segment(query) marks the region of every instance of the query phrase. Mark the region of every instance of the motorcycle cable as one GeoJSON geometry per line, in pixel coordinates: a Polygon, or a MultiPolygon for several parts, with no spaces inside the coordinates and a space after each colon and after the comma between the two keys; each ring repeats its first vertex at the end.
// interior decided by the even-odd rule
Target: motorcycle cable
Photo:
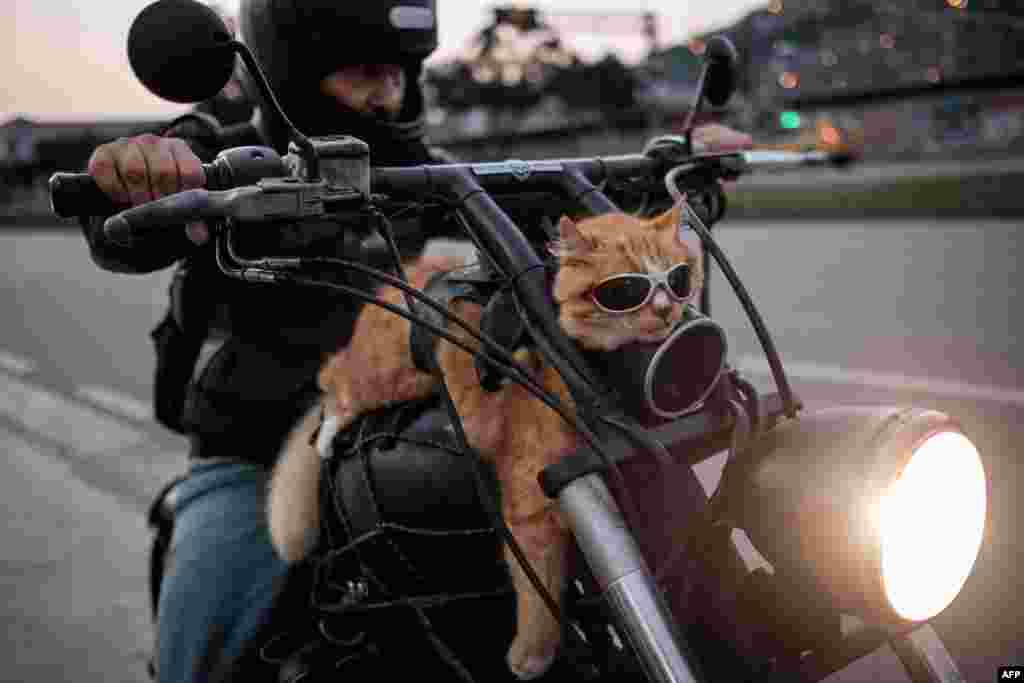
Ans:
{"type": "MultiPolygon", "coordinates": [[[[382,301],[363,298],[374,296],[362,290],[357,297],[365,302],[378,304],[414,323],[419,324],[470,354],[479,356],[507,373],[518,382],[530,385],[538,392],[548,393],[526,373],[509,353],[486,334],[475,330],[465,321],[452,313],[436,301],[391,274],[355,261],[329,257],[276,258],[244,259],[236,253],[229,238],[225,238],[223,244],[219,241],[216,255],[219,268],[230,276],[249,281],[276,283],[288,282],[311,287],[349,287],[338,283],[313,279],[296,281],[294,274],[304,266],[313,265],[332,266],[355,271],[401,290],[436,311],[447,320],[459,326],[489,349],[490,353],[498,354],[497,358],[482,350],[472,348],[429,321],[413,316],[382,301]],[[243,267],[237,268],[224,260],[225,252],[231,261],[243,267]]],[[[548,394],[552,401],[559,402],[558,398],[548,394]]]]}
{"type": "MultiPolygon", "coordinates": [[[[558,373],[562,378],[574,376],[580,377],[586,384],[580,388],[582,395],[577,395],[573,392],[577,410],[583,415],[585,421],[589,420],[591,412],[601,412],[604,392],[593,390],[600,384],[588,366],[581,367],[570,358],[563,357],[557,350],[546,335],[541,332],[533,319],[527,314],[520,298],[520,291],[515,285],[521,277],[533,271],[532,266],[516,273],[502,273],[506,283],[512,284],[511,292],[516,305],[518,316],[543,357],[558,373]]],[[[483,254],[488,253],[479,242],[475,231],[461,211],[456,211],[455,216],[463,230],[477,245],[478,250],[483,254]]],[[[476,194],[484,193],[483,189],[475,189],[448,205],[461,208],[469,198],[476,194]]],[[[574,383],[566,382],[572,393],[574,383]]],[[[496,265],[491,262],[494,271],[499,271],[496,265]]]]}
{"type": "MultiPolygon", "coordinates": [[[[622,492],[622,503],[627,519],[635,522],[639,520],[637,509],[618,465],[599,444],[599,439],[577,419],[572,418],[559,409],[559,401],[534,382],[502,348],[476,331],[437,303],[393,276],[360,263],[327,257],[270,259],[244,261],[232,253],[232,258],[248,266],[241,274],[242,277],[261,281],[280,280],[281,274],[260,272],[260,268],[282,268],[288,270],[299,268],[304,264],[334,265],[352,269],[392,285],[413,296],[438,312],[446,319],[459,325],[491,350],[500,354],[508,363],[495,362],[494,358],[478,349],[472,349],[425,321],[386,306],[389,310],[423,326],[462,349],[493,364],[552,408],[588,442],[622,492]]],[[[549,361],[558,371],[561,367],[560,358],[542,344],[544,340],[519,304],[517,308],[524,325],[549,361]]],[[[634,439],[664,459],[662,445],[644,438],[640,430],[633,430],[634,439]]],[[[472,238],[476,237],[462,213],[457,211],[455,215],[465,233],[472,238]]],[[[365,293],[349,292],[364,300],[382,304],[372,299],[365,299],[365,293]]],[[[458,205],[442,197],[437,197],[447,206],[458,205]]],[[[486,250],[474,239],[480,253],[486,255],[486,250]]],[[[601,414],[595,418],[607,424],[614,424],[604,421],[601,414]]],[[[513,287],[512,291],[518,304],[518,293],[513,287]]],[[[231,253],[229,239],[226,243],[231,253]]],[[[317,285],[316,281],[305,284],[317,285]]]]}
{"type": "MultiPolygon", "coordinates": [[[[413,298],[437,309],[453,322],[471,331],[467,323],[449,312],[425,295],[401,280],[376,269],[342,259],[324,258],[300,259],[263,259],[259,262],[240,260],[246,266],[239,272],[223,260],[223,255],[218,249],[218,263],[224,271],[251,281],[287,283],[332,289],[350,295],[367,303],[378,305],[414,323],[425,327],[431,332],[470,354],[480,356],[503,371],[550,407],[572,426],[575,421],[573,417],[567,414],[557,398],[538,385],[518,367],[516,362],[505,352],[511,364],[507,364],[495,357],[474,349],[438,326],[388,302],[383,301],[360,289],[339,283],[304,277],[293,272],[280,272],[274,268],[294,269],[302,263],[315,263],[349,267],[395,286],[413,298]]],[[[537,590],[554,609],[553,614],[560,623],[564,623],[557,607],[516,544],[510,532],[503,522],[498,528],[504,536],[537,590]]],[[[481,340],[501,351],[500,347],[485,335],[477,335],[481,340]]],[[[225,239],[225,248],[234,259],[229,241],[225,239]]],[[[468,448],[467,444],[459,444],[464,448],[468,448]]]]}
{"type": "MultiPolygon", "coordinates": [[[[588,423],[595,421],[603,421],[607,414],[602,408],[600,397],[593,393],[576,402],[577,413],[582,414],[582,419],[574,420],[570,422],[578,434],[582,435],[589,445],[598,456],[607,471],[622,492],[622,506],[628,523],[635,524],[640,520],[639,514],[623,475],[617,463],[600,444],[601,440],[590,429],[588,423]]],[[[548,363],[563,377],[566,370],[576,367],[566,362],[547,342],[547,339],[531,318],[527,315],[520,299],[520,293],[514,286],[518,279],[534,269],[547,266],[546,261],[507,277],[502,287],[508,287],[513,297],[516,312],[526,331],[548,363]]],[[[474,234],[462,212],[457,212],[456,217],[465,233],[474,234]]],[[[583,373],[592,383],[596,382],[588,373],[583,373]]]]}
{"type": "MultiPolygon", "coordinates": [[[[504,519],[497,501],[488,488],[482,468],[484,463],[480,457],[472,457],[472,451],[464,427],[440,367],[435,369],[434,374],[440,386],[440,392],[459,448],[472,458],[474,478],[478,496],[485,505],[492,520],[503,539],[508,545],[520,566],[556,621],[565,629],[567,623],[562,611],[535,571],[504,519]]],[[[387,243],[400,279],[408,284],[390,223],[378,209],[372,209],[380,222],[380,229],[387,243]]],[[[403,291],[409,311],[415,311],[414,297],[409,296],[408,291],[403,291]]]]}
{"type": "MultiPolygon", "coordinates": [[[[735,526],[727,520],[722,519],[722,513],[727,507],[725,497],[720,495],[721,487],[716,487],[682,541],[674,547],[672,551],[653,573],[655,581],[660,584],[666,579],[669,571],[680,559],[691,556],[698,543],[703,539],[705,548],[715,540],[709,535],[714,529],[730,530],[735,526]]],[[[752,434],[752,420],[746,406],[734,396],[727,399],[727,405],[735,420],[727,453],[725,467],[735,463],[751,440],[752,434]]]]}
{"type": "Polygon", "coordinates": [[[795,417],[798,411],[798,406],[771,336],[748,292],[728,259],[715,240],[699,214],[694,209],[676,184],[676,176],[689,169],[685,166],[677,166],[665,175],[665,184],[670,194],[676,199],[681,202],[693,228],[697,233],[703,245],[711,255],[732,287],[750,321],[767,358],[771,371],[784,405],[786,415],[791,418],[795,417]]]}
{"type": "MultiPolygon", "coordinates": [[[[593,394],[577,401],[576,408],[582,419],[574,420],[570,423],[599,457],[606,471],[618,487],[621,494],[620,501],[627,524],[633,529],[641,521],[638,509],[629,491],[629,487],[618,464],[601,444],[601,440],[589,427],[590,423],[604,422],[608,411],[602,409],[600,396],[593,394]]],[[[514,285],[518,279],[543,263],[507,277],[503,287],[509,287],[515,303],[515,309],[526,331],[545,359],[563,377],[566,371],[576,367],[567,363],[547,342],[547,338],[537,327],[533,320],[527,315],[520,299],[520,294],[514,285]]],[[[475,238],[475,234],[464,215],[457,211],[455,215],[464,232],[475,238]]],[[[637,437],[647,447],[658,453],[658,445],[663,447],[660,443],[654,444],[644,436],[637,437]]],[[[583,374],[589,378],[592,384],[596,382],[588,372],[583,374]]],[[[486,253],[479,244],[480,253],[486,253]]]]}
{"type": "MultiPolygon", "coordinates": [[[[401,280],[381,271],[359,263],[342,259],[322,257],[304,258],[263,259],[258,261],[246,261],[234,255],[230,240],[221,235],[218,241],[217,262],[225,272],[240,278],[262,282],[283,282],[332,289],[348,294],[367,303],[375,304],[426,328],[431,332],[470,354],[483,358],[505,372],[514,380],[555,411],[585,439],[626,493],[623,503],[630,518],[639,519],[628,495],[628,489],[617,465],[590,430],[576,418],[565,412],[558,399],[534,383],[532,379],[521,370],[513,359],[490,339],[472,330],[466,322],[455,316],[425,295],[401,280]],[[509,360],[507,364],[478,349],[473,349],[443,329],[407,311],[381,300],[362,290],[338,283],[303,277],[293,271],[305,264],[334,265],[352,269],[393,285],[412,297],[437,310],[447,319],[461,326],[486,345],[491,347],[509,360]],[[240,272],[223,261],[223,251],[228,251],[230,256],[246,266],[240,272]],[[286,273],[278,272],[278,268],[290,271],[286,273]]],[[[517,546],[510,543],[510,547],[535,587],[559,623],[566,623],[550,596],[542,586],[526,559],[516,552],[517,546]]],[[[531,321],[527,319],[528,330],[533,328],[531,321]]],[[[465,221],[463,216],[456,214],[460,220],[465,221]]]]}
{"type": "MultiPolygon", "coordinates": [[[[443,329],[399,307],[378,299],[371,294],[351,286],[319,279],[303,277],[293,272],[279,272],[276,268],[292,270],[304,263],[328,264],[354,269],[393,285],[439,312],[466,329],[469,324],[452,314],[418,290],[386,273],[359,263],[340,259],[323,257],[310,259],[264,259],[260,261],[240,261],[247,266],[239,271],[224,261],[224,252],[235,258],[227,235],[220,234],[218,241],[217,262],[225,272],[250,281],[288,283],[335,290],[381,307],[422,326],[466,352],[483,358],[508,374],[510,378],[518,383],[551,408],[586,439],[595,452],[601,456],[614,472],[617,466],[590,431],[580,424],[577,418],[566,413],[558,398],[536,385],[532,379],[522,371],[511,357],[509,364],[469,346],[443,329]]],[[[538,586],[539,581],[525,557],[516,557],[549,608],[554,607],[553,615],[561,623],[566,623],[542,585],[538,586]]],[[[494,345],[503,356],[507,354],[485,335],[477,335],[486,344],[494,345]]],[[[510,546],[516,555],[514,540],[509,532],[510,546]]]]}

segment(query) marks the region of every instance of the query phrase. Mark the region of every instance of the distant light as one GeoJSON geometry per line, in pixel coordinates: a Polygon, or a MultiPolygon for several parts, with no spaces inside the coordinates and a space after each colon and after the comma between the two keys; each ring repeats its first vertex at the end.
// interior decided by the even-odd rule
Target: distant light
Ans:
{"type": "Polygon", "coordinates": [[[797,87],[799,83],[799,76],[794,72],[786,71],[781,74],[779,78],[779,83],[783,88],[790,89],[797,87]]]}
{"type": "Polygon", "coordinates": [[[841,135],[838,129],[830,125],[825,127],[821,130],[820,135],[822,142],[832,146],[839,145],[842,141],[841,135]]]}
{"type": "Polygon", "coordinates": [[[890,49],[895,46],[895,39],[893,35],[888,33],[882,33],[879,37],[879,43],[882,48],[890,49]]]}
{"type": "Polygon", "coordinates": [[[790,130],[799,128],[801,124],[801,117],[799,113],[795,111],[782,111],[779,116],[779,124],[781,128],[790,130]]]}
{"type": "Polygon", "coordinates": [[[507,86],[514,86],[518,84],[523,80],[524,74],[524,70],[522,66],[518,64],[505,64],[501,70],[501,79],[503,84],[507,86]]]}
{"type": "Polygon", "coordinates": [[[965,9],[968,5],[968,0],[946,0],[947,4],[951,7],[957,9],[965,9]]]}
{"type": "Polygon", "coordinates": [[[497,74],[491,66],[487,65],[476,65],[472,71],[472,76],[474,80],[480,83],[491,83],[496,79],[497,74]]]}

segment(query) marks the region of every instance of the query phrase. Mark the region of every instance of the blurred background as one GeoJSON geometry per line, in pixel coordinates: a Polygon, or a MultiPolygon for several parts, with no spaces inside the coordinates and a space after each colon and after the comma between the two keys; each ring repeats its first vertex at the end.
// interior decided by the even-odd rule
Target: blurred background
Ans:
{"type": "MultiPolygon", "coordinates": [[[[621,0],[560,0],[502,5],[440,0],[441,45],[425,71],[431,139],[464,160],[636,153],[650,136],[678,130],[692,101],[700,54],[709,35],[725,33],[741,54],[740,90],[725,107],[706,110],[700,117],[748,131],[765,148],[852,148],[862,160],[842,170],[801,171],[745,178],[728,188],[729,210],[716,232],[766,320],[799,395],[812,408],[838,402],[913,402],[954,413],[980,448],[991,481],[986,543],[961,595],[934,623],[969,681],[991,681],[999,665],[1024,664],[1024,620],[1021,616],[1024,470],[1019,457],[1024,429],[1024,328],[1020,296],[1024,219],[1024,6],[1016,0],[713,0],[625,2],[621,0]]],[[[81,170],[96,144],[156,128],[186,108],[159,101],[134,80],[125,57],[126,32],[145,0],[16,0],[5,5],[0,34],[0,422],[0,516],[0,619],[7,637],[2,680],[6,680],[143,681],[152,635],[147,613],[145,505],[164,482],[184,468],[185,442],[155,425],[150,404],[154,358],[147,334],[165,312],[170,274],[117,275],[95,267],[76,222],[56,220],[49,211],[45,180],[56,170],[81,170]]],[[[729,331],[731,362],[770,389],[768,369],[742,312],[719,274],[712,274],[712,314],[729,331]]],[[[890,651],[882,650],[835,679],[907,681],[890,651]]],[[[230,123],[251,115],[245,93],[236,81],[203,107],[230,123]]],[[[238,6],[226,1],[216,6],[229,18],[238,6]]]]}
{"type": "MultiPolygon", "coordinates": [[[[602,0],[588,8],[582,0],[564,0],[547,5],[441,5],[442,46],[429,62],[425,77],[432,141],[468,158],[609,153],[636,148],[651,134],[678,128],[692,99],[705,39],[716,32],[729,36],[741,52],[740,91],[727,105],[704,116],[753,133],[760,144],[782,146],[855,147],[868,162],[980,162],[1016,158],[1024,147],[1024,51],[1019,49],[1024,7],[1013,0],[900,0],[893,2],[806,0],[658,3],[656,8],[634,10],[602,0]]],[[[97,143],[151,128],[183,108],[158,101],[133,80],[122,48],[129,23],[144,2],[123,0],[99,10],[71,1],[71,13],[46,12],[47,3],[14,3],[16,31],[8,44],[7,85],[0,107],[0,197],[9,212],[46,212],[44,180],[56,169],[81,168],[97,143]],[[75,41],[64,40],[64,34],[75,31],[75,41]]],[[[204,105],[227,123],[247,118],[251,110],[239,83],[231,83],[217,99],[204,105]]],[[[226,1],[216,6],[230,18],[237,5],[226,1]]]]}

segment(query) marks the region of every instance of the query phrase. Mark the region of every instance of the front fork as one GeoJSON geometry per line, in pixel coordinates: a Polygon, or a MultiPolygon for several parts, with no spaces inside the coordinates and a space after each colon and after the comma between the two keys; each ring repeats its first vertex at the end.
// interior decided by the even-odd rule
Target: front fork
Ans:
{"type": "Polygon", "coordinates": [[[694,657],[686,653],[684,640],[641,554],[639,546],[627,527],[622,513],[599,474],[588,474],[574,480],[560,491],[557,498],[560,508],[573,531],[577,543],[620,626],[625,633],[651,683],[696,683],[704,681],[694,657]]]}
{"type": "Polygon", "coordinates": [[[959,669],[955,661],[946,648],[938,634],[929,623],[913,631],[891,640],[890,645],[896,653],[913,683],[964,683],[965,679],[959,669]]]}

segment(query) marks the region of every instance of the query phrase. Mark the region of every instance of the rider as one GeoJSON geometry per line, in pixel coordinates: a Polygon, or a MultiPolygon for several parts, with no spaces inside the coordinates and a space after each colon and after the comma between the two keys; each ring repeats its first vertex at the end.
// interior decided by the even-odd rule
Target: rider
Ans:
{"type": "MultiPolygon", "coordinates": [[[[99,266],[117,272],[147,273],[181,262],[172,287],[171,313],[153,333],[159,349],[155,400],[160,421],[190,436],[190,471],[176,488],[172,553],[160,594],[157,665],[159,680],[178,683],[204,679],[210,670],[235,656],[260,626],[286,568],[270,546],[264,509],[267,478],[284,436],[316,398],[315,375],[324,355],[348,338],[358,306],[336,295],[238,283],[219,273],[211,249],[200,248],[209,238],[207,226],[196,223],[185,228],[190,242],[164,240],[125,248],[107,241],[97,220],[84,225],[92,256],[99,266]]],[[[239,19],[242,39],[254,53],[289,118],[306,134],[351,134],[368,143],[375,164],[414,165],[440,160],[424,141],[424,109],[420,83],[422,61],[437,47],[435,0],[383,0],[371,3],[340,3],[327,0],[242,0],[239,19]]],[[[189,114],[171,125],[165,136],[143,135],[98,146],[89,160],[88,171],[107,195],[121,203],[136,205],[176,191],[204,185],[202,165],[224,147],[263,143],[285,154],[288,140],[283,126],[265,106],[258,106],[253,125],[225,140],[224,129],[202,114],[189,114]]]]}
{"type": "MultiPolygon", "coordinates": [[[[106,240],[98,220],[83,225],[93,258],[100,267],[117,272],[148,273],[178,263],[168,315],[152,334],[158,349],[155,398],[157,416],[165,425],[190,436],[189,472],[175,488],[172,551],[160,594],[157,668],[160,681],[198,681],[239,655],[245,643],[261,627],[287,568],[270,545],[264,509],[267,480],[284,436],[318,396],[314,378],[326,352],[334,350],[350,336],[358,305],[337,295],[233,281],[219,272],[210,249],[201,248],[209,239],[208,227],[201,223],[184,227],[189,240],[158,240],[125,248],[106,240]]],[[[415,165],[443,160],[424,141],[424,103],[419,81],[423,61],[437,46],[435,0],[387,0],[341,3],[330,0],[242,0],[239,19],[242,39],[254,53],[291,122],[308,135],[347,133],[368,142],[374,165],[415,165]]],[[[172,123],[163,136],[143,135],[100,145],[91,156],[87,169],[107,196],[131,206],[205,184],[201,161],[210,161],[219,150],[241,144],[263,144],[287,152],[287,132],[268,107],[258,104],[251,126],[223,129],[207,115],[191,113],[172,123]]],[[[749,138],[718,126],[699,131],[711,147],[748,146],[749,138]]]]}

